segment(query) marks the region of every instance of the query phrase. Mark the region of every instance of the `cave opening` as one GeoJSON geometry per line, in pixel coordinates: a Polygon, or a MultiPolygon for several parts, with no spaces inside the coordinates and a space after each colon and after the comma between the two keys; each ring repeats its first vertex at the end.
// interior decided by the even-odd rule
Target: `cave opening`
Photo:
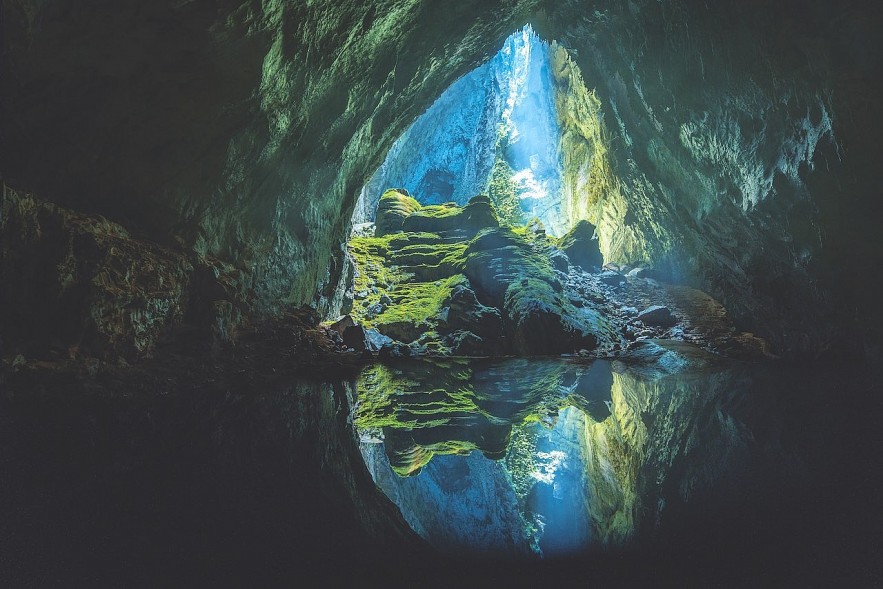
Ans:
{"type": "Polygon", "coordinates": [[[564,177],[562,150],[562,120],[557,111],[558,96],[569,79],[555,79],[553,56],[558,47],[541,39],[529,24],[507,38],[498,52],[485,63],[457,80],[419,117],[411,124],[392,146],[384,161],[362,188],[353,216],[354,226],[374,221],[381,193],[390,188],[402,188],[422,205],[438,205],[449,201],[463,206],[473,196],[486,193],[502,221],[511,225],[521,225],[535,217],[555,236],[563,235],[574,221],[562,204],[564,177]]]}
{"type": "MultiPolygon", "coordinates": [[[[559,559],[629,542],[636,525],[620,513],[633,490],[631,455],[615,439],[613,405],[624,390],[643,387],[645,375],[614,375],[609,358],[648,363],[654,376],[705,364],[713,351],[751,359],[765,356],[764,340],[735,330],[722,304],[702,291],[675,282],[655,269],[637,222],[642,213],[626,203],[612,159],[603,106],[564,47],[541,39],[529,25],[511,34],[490,60],[454,82],[406,129],[360,191],[346,248],[354,267],[345,316],[331,324],[347,347],[378,355],[385,363],[365,368],[358,380],[353,422],[360,435],[361,453],[375,482],[399,508],[413,530],[441,551],[559,559]]],[[[687,386],[675,379],[671,388],[687,386]]]]}
{"type": "Polygon", "coordinates": [[[852,0],[773,3],[693,0],[442,2],[435,0],[284,0],[247,3],[0,0],[0,554],[0,586],[57,584],[113,586],[349,584],[377,586],[531,584],[802,586],[880,585],[880,497],[872,469],[880,460],[881,309],[873,279],[882,263],[877,160],[883,96],[877,15],[852,0]]]}
{"type": "MultiPolygon", "coordinates": [[[[357,232],[375,220],[380,197],[387,189],[399,188],[423,205],[437,205],[449,202],[462,206],[474,195],[487,194],[501,222],[515,227],[538,221],[549,234],[559,238],[583,218],[597,224],[603,217],[605,197],[618,181],[609,161],[609,137],[604,128],[602,105],[596,94],[585,85],[579,68],[562,45],[542,39],[529,24],[507,37],[499,51],[485,63],[455,81],[395,141],[382,163],[361,188],[351,221],[357,232]]],[[[612,242],[609,229],[602,237],[602,244],[612,242]]]]}

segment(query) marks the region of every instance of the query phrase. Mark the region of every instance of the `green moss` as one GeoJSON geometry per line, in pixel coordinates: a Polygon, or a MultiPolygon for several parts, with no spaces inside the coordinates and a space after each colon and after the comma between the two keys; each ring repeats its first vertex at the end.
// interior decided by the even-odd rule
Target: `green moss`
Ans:
{"type": "Polygon", "coordinates": [[[424,281],[433,281],[450,277],[463,271],[464,255],[468,245],[461,242],[455,243],[419,243],[405,246],[392,252],[389,257],[389,262],[400,267],[404,271],[413,273],[416,279],[424,281]]]}
{"type": "Polygon", "coordinates": [[[435,233],[464,232],[468,235],[474,235],[483,228],[490,227],[495,227],[499,225],[498,217],[487,196],[479,195],[474,197],[462,208],[453,203],[438,205],[426,206],[408,216],[402,223],[403,230],[407,232],[431,232],[435,233]]]}
{"type": "Polygon", "coordinates": [[[450,296],[452,289],[458,285],[467,284],[466,278],[459,274],[445,279],[433,282],[411,283],[402,283],[393,291],[388,293],[393,302],[386,311],[371,322],[375,327],[398,322],[408,322],[416,325],[429,322],[438,315],[442,308],[442,303],[450,296]]]}
{"type": "Polygon", "coordinates": [[[375,218],[375,235],[379,237],[400,231],[404,220],[414,213],[421,210],[421,206],[418,201],[401,191],[397,190],[387,190],[380,198],[375,218]]]}
{"type": "Polygon", "coordinates": [[[536,286],[536,292],[559,291],[561,287],[548,260],[548,249],[530,241],[525,237],[508,228],[483,231],[473,239],[466,253],[465,272],[471,283],[477,286],[491,303],[495,306],[503,308],[507,291],[512,287],[516,290],[521,286],[536,286]]]}

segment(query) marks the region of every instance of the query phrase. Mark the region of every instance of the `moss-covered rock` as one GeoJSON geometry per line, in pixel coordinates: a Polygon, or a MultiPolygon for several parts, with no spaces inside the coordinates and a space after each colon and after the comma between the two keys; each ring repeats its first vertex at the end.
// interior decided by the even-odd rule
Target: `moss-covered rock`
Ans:
{"type": "Polygon", "coordinates": [[[487,196],[479,195],[474,197],[462,208],[453,203],[423,207],[410,215],[403,221],[402,228],[409,232],[430,232],[435,233],[464,231],[466,235],[471,237],[483,229],[489,227],[499,227],[499,221],[496,213],[487,196]]]}
{"type": "Polygon", "coordinates": [[[605,328],[601,316],[586,308],[578,310],[562,295],[563,287],[554,272],[549,259],[550,249],[544,240],[533,240],[508,228],[484,230],[473,239],[467,251],[464,272],[485,303],[504,310],[505,330],[510,350],[520,354],[554,354],[584,349],[592,349],[599,343],[595,333],[605,328]]]}
{"type": "Polygon", "coordinates": [[[450,296],[445,302],[447,311],[445,321],[439,327],[439,331],[446,334],[449,346],[456,355],[497,355],[505,352],[507,348],[504,333],[502,317],[499,309],[481,304],[478,300],[474,291],[465,284],[460,284],[453,288],[450,296]]]}
{"type": "Polygon", "coordinates": [[[599,241],[596,235],[595,226],[588,221],[581,220],[558,241],[558,247],[567,255],[570,262],[588,271],[599,268],[605,264],[599,246],[599,241]]]}
{"type": "Polygon", "coordinates": [[[431,281],[447,278],[462,272],[463,255],[468,245],[462,242],[446,243],[437,241],[434,243],[430,242],[408,245],[398,249],[391,250],[389,257],[389,262],[400,267],[403,271],[413,273],[418,280],[431,281]]]}
{"type": "Polygon", "coordinates": [[[379,237],[402,230],[403,221],[411,214],[421,209],[421,205],[404,190],[392,189],[386,191],[381,197],[378,206],[375,223],[375,236],[379,237]]]}

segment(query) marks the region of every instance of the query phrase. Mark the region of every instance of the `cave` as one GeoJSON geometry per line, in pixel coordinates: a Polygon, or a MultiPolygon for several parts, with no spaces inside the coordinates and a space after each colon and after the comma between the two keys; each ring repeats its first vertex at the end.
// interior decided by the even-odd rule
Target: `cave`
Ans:
{"type": "Polygon", "coordinates": [[[883,581],[879,437],[883,322],[876,275],[883,267],[877,151],[881,129],[881,8],[851,1],[523,0],[443,3],[431,0],[175,2],[0,0],[0,582],[3,586],[314,585],[353,581],[373,585],[536,583],[719,586],[877,586],[883,581]]]}

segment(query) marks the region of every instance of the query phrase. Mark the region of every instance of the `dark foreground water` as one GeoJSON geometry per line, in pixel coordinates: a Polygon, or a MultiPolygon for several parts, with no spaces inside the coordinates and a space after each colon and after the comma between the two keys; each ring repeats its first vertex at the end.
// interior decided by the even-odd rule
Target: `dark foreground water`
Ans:
{"type": "Polygon", "coordinates": [[[369,367],[355,380],[261,382],[221,375],[212,384],[171,384],[162,390],[133,392],[126,384],[9,379],[0,395],[0,581],[5,586],[253,585],[318,586],[340,576],[428,584],[544,583],[556,580],[583,587],[596,583],[770,586],[881,586],[883,553],[883,488],[880,483],[883,446],[878,378],[853,366],[832,368],[731,364],[692,370],[669,364],[666,370],[629,367],[619,363],[537,359],[494,362],[445,361],[369,367]],[[377,493],[372,478],[397,507],[377,493]]]}
{"type": "Polygon", "coordinates": [[[764,582],[843,582],[850,578],[874,578],[883,559],[880,455],[883,432],[870,416],[880,405],[871,381],[862,382],[853,374],[774,365],[718,364],[696,368],[671,358],[661,365],[637,367],[618,362],[547,359],[488,361],[453,360],[368,367],[358,381],[355,420],[365,461],[375,481],[400,509],[411,527],[444,554],[569,562],[627,554],[676,552],[675,560],[693,552],[696,570],[721,565],[721,582],[727,581],[724,565],[760,567],[764,582]]]}

